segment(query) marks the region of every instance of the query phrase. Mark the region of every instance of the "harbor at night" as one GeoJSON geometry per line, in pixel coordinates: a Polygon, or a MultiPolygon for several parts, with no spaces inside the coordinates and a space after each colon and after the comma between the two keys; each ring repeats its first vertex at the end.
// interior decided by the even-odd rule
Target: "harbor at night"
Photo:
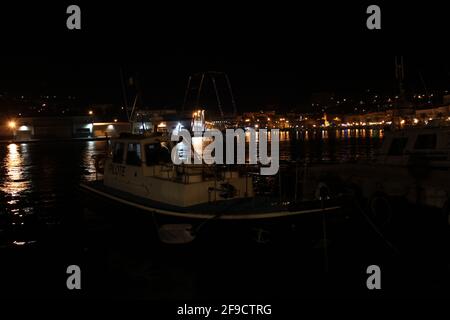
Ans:
{"type": "MultiPolygon", "coordinates": [[[[364,273],[364,266],[374,259],[389,267],[393,276],[401,282],[384,289],[391,298],[397,295],[420,295],[421,290],[446,290],[448,273],[446,268],[448,261],[441,254],[448,233],[442,208],[415,207],[413,200],[375,190],[362,194],[364,181],[345,181],[345,166],[350,165],[354,175],[358,165],[369,165],[368,180],[373,166],[380,161],[386,137],[397,131],[417,130],[430,133],[436,126],[393,118],[389,108],[375,125],[368,124],[371,112],[334,116],[344,119],[359,119],[335,123],[327,121],[325,111],[302,113],[266,111],[247,112],[225,122],[229,128],[270,127],[279,129],[279,147],[280,169],[274,177],[258,176],[254,169],[245,174],[251,179],[255,196],[268,205],[284,204],[288,213],[293,213],[309,195],[316,203],[297,218],[289,222],[273,221],[251,224],[242,231],[240,226],[249,224],[246,220],[216,229],[217,220],[225,213],[189,223],[189,228],[199,228],[186,243],[167,243],[154,232],[159,227],[152,210],[143,212],[132,206],[119,207],[97,196],[94,207],[90,205],[90,197],[80,185],[101,181],[105,173],[96,161],[114,150],[114,141],[136,130],[128,139],[141,135],[161,139],[182,123],[194,125],[198,111],[188,111],[192,118],[178,117],[175,111],[145,109],[134,112],[148,117],[129,123],[123,120],[107,122],[98,115],[100,109],[88,107],[77,115],[55,117],[49,114],[4,119],[11,136],[5,136],[1,146],[2,158],[2,253],[8,258],[2,266],[3,281],[9,290],[21,292],[31,282],[33,287],[39,287],[51,279],[48,298],[64,293],[64,287],[57,283],[64,280],[64,272],[54,277],[55,268],[71,264],[74,258],[87,270],[84,297],[175,299],[195,299],[235,297],[237,287],[240,295],[292,298],[292,289],[298,295],[333,298],[344,285],[349,298],[365,293],[360,281],[364,273]],[[428,272],[417,287],[403,287],[410,275],[401,270],[418,256],[432,260],[433,277],[428,272]],[[23,265],[34,264],[46,277],[24,276],[16,261],[23,265]],[[212,274],[220,270],[225,274],[211,282],[212,274]],[[326,186],[326,200],[321,200],[321,184],[326,186]],[[330,176],[316,176],[315,172],[330,171],[330,176]],[[424,209],[434,216],[423,221],[424,209]],[[403,128],[394,129],[391,124],[396,121],[403,128]],[[307,125],[299,119],[316,119],[307,125]],[[114,281],[114,287],[107,286],[112,277],[114,281]],[[271,228],[283,224],[282,230],[271,228]],[[329,212],[324,210],[329,206],[335,208],[329,212]],[[46,136],[36,132],[54,133],[46,136]]],[[[448,115],[434,110],[446,110],[442,105],[427,108],[426,121],[443,121],[438,130],[445,130],[448,115]]],[[[198,126],[215,125],[204,109],[205,120],[198,126]]],[[[389,179],[381,178],[382,188],[391,188],[389,179]]],[[[168,224],[186,226],[186,222],[174,220],[168,224]]],[[[425,118],[415,114],[425,109],[417,109],[410,119],[425,118]]],[[[223,199],[225,190],[220,190],[216,198],[223,199]]],[[[169,236],[179,237],[176,227],[169,236]]],[[[430,265],[420,265],[421,271],[430,269],[430,265]]],[[[114,116],[121,117],[119,105],[114,116]]]]}
{"type": "MultiPolygon", "coordinates": [[[[210,316],[255,316],[262,319],[280,314],[281,302],[287,305],[286,313],[307,300],[344,299],[450,299],[450,59],[438,51],[446,34],[437,9],[379,5],[311,5],[296,16],[292,7],[258,7],[256,11],[239,7],[207,8],[184,16],[194,8],[153,7],[149,12],[138,6],[109,6],[107,14],[91,4],[58,5],[44,11],[38,6],[33,10],[46,17],[40,25],[29,9],[22,17],[36,28],[6,22],[6,26],[16,26],[15,34],[6,31],[4,41],[9,45],[0,54],[0,298],[18,300],[55,299],[73,302],[97,300],[140,301],[178,319],[206,318],[210,316]],[[424,9],[434,19],[428,24],[414,25],[424,9]]],[[[4,9],[11,14],[18,8],[4,9]]]]}

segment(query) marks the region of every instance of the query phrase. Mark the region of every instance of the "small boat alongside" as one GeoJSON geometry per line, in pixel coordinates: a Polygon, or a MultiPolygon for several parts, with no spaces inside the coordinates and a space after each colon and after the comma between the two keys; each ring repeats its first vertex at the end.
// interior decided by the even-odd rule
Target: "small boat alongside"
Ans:
{"type": "Polygon", "coordinates": [[[105,210],[106,207],[122,211],[131,209],[151,216],[160,239],[167,243],[184,243],[192,241],[206,231],[209,233],[224,230],[230,235],[245,230],[256,230],[261,233],[270,230],[289,230],[300,216],[335,212],[341,208],[340,199],[328,196],[321,197],[316,191],[310,199],[302,198],[302,201],[276,199],[271,193],[259,194],[253,180],[260,170],[248,165],[237,165],[173,164],[170,157],[173,146],[167,137],[160,135],[131,135],[127,134],[111,140],[111,149],[104,157],[96,159],[96,166],[104,178],[81,184],[81,188],[91,201],[86,202],[100,210],[105,210]]]}

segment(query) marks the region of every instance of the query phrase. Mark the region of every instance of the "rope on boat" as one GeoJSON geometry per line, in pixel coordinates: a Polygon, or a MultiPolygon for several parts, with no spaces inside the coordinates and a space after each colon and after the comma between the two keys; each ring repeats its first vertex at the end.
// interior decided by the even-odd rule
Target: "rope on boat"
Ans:
{"type": "Polygon", "coordinates": [[[369,224],[377,234],[385,243],[395,254],[400,254],[400,252],[384,235],[381,231],[372,220],[361,207],[356,199],[355,199],[354,203],[355,203],[357,208],[364,217],[369,224]]]}

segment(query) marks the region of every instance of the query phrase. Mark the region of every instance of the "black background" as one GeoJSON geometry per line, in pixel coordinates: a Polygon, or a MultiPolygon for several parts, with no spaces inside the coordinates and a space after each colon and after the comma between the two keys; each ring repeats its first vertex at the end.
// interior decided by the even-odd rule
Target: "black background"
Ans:
{"type": "Polygon", "coordinates": [[[95,101],[120,103],[119,66],[141,74],[146,104],[152,106],[175,106],[181,103],[188,74],[209,70],[224,71],[229,74],[236,94],[240,111],[272,104],[287,108],[304,104],[313,92],[332,90],[358,92],[365,89],[395,90],[394,55],[405,55],[407,88],[413,90],[422,86],[419,76],[419,72],[426,78],[428,87],[439,89],[447,88],[450,78],[450,62],[446,54],[449,30],[446,7],[442,2],[428,3],[397,2],[393,3],[301,1],[271,2],[213,1],[205,2],[153,1],[87,2],[46,3],[40,2],[2,3],[0,7],[0,35],[1,39],[0,86],[6,91],[12,92],[28,90],[34,93],[42,90],[87,96],[95,101]],[[81,6],[82,30],[67,30],[66,25],[66,9],[71,3],[81,6]],[[366,26],[366,9],[371,3],[381,6],[382,30],[368,30],[366,26]]]}

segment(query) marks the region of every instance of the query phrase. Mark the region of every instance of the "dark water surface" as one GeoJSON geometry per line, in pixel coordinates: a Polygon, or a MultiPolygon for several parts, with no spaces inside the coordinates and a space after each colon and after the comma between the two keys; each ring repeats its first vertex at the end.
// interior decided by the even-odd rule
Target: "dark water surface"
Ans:
{"type": "MultiPolygon", "coordinates": [[[[415,217],[415,210],[409,211],[409,218],[388,242],[373,230],[356,209],[328,219],[328,257],[325,263],[322,230],[322,218],[318,216],[306,217],[289,243],[241,244],[225,241],[220,245],[200,244],[194,248],[165,246],[155,242],[148,232],[152,222],[131,212],[114,213],[102,212],[98,214],[84,210],[83,197],[77,187],[81,181],[96,179],[92,156],[105,150],[106,141],[73,141],[0,145],[1,166],[0,170],[0,295],[12,298],[33,297],[82,298],[108,297],[121,298],[184,299],[245,298],[352,297],[393,296],[420,296],[428,289],[428,295],[442,296],[448,293],[448,258],[443,253],[446,243],[441,236],[437,237],[433,226],[421,228],[419,235],[410,217],[415,217]],[[384,271],[384,293],[368,292],[365,285],[366,266],[377,263],[384,271]],[[73,264],[80,265],[82,272],[82,290],[74,292],[66,289],[66,267],[73,264]]],[[[309,159],[313,161],[342,161],[373,158],[376,148],[381,144],[382,132],[325,132],[319,131],[291,136],[285,132],[281,138],[280,153],[281,159],[309,159]]]]}

